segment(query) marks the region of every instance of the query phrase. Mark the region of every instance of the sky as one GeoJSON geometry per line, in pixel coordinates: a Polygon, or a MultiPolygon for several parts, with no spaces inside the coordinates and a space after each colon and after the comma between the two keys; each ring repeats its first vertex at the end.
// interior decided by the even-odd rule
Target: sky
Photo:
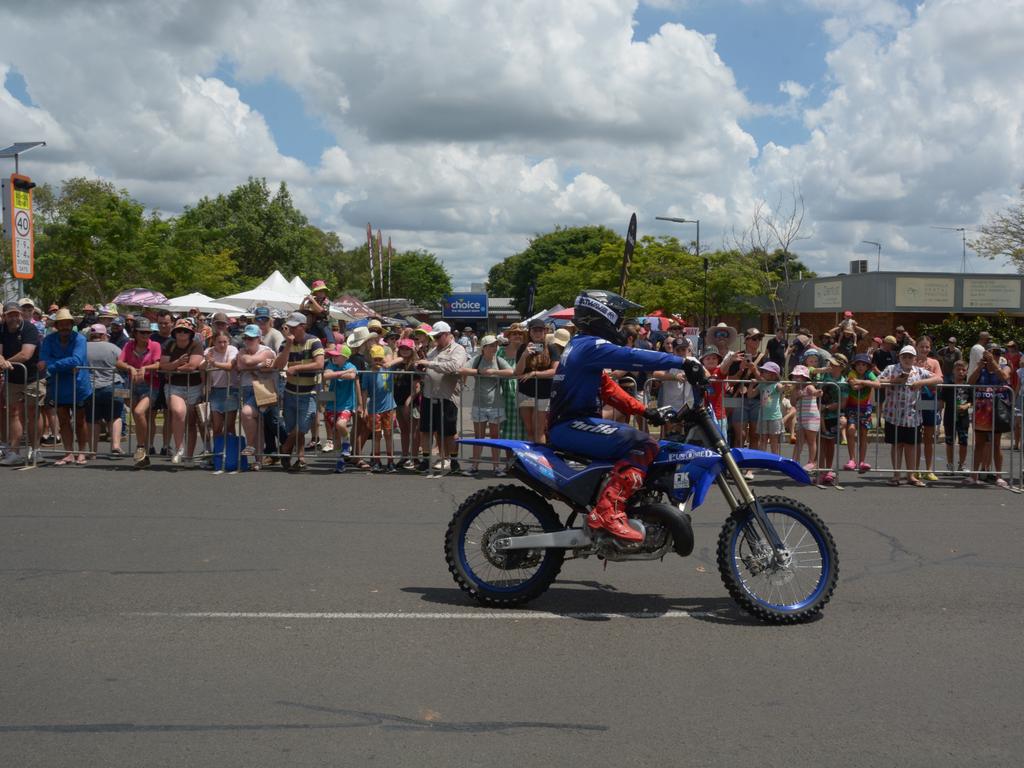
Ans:
{"type": "MultiPolygon", "coordinates": [[[[638,214],[640,233],[694,239],[696,227],[656,221],[656,215],[701,220],[701,249],[731,247],[749,226],[756,207],[785,215],[797,190],[806,206],[803,227],[791,250],[820,275],[846,272],[851,259],[868,259],[873,270],[880,242],[882,269],[961,271],[961,233],[937,227],[973,229],[1018,200],[1024,177],[1024,0],[540,0],[380,0],[370,3],[341,0],[164,0],[40,0],[0,7],[6,44],[0,54],[0,141],[46,140],[47,146],[24,157],[21,170],[52,185],[75,175],[108,178],[149,207],[171,216],[202,197],[228,191],[251,175],[288,183],[297,204],[317,226],[336,231],[347,248],[362,242],[368,221],[402,250],[422,247],[439,255],[459,289],[484,280],[489,267],[556,226],[600,224],[624,233],[631,212],[638,214]]],[[[981,259],[968,250],[968,272],[1011,271],[1006,265],[981,259]]]]}

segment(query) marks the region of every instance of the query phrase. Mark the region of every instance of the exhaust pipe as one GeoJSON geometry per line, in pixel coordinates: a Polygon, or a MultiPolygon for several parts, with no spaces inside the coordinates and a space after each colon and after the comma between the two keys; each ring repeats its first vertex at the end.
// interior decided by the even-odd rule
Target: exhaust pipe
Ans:
{"type": "Polygon", "coordinates": [[[673,549],[677,554],[683,557],[689,556],[693,552],[695,540],[690,516],[680,511],[677,507],[663,503],[643,504],[637,507],[633,513],[640,520],[660,523],[666,527],[672,535],[673,549]]]}

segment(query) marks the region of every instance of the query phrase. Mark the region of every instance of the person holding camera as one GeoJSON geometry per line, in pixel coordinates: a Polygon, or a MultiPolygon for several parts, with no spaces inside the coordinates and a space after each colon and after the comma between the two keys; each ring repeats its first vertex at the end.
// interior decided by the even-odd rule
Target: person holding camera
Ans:
{"type": "Polygon", "coordinates": [[[934,386],[942,383],[942,376],[932,374],[929,370],[915,365],[918,353],[916,347],[907,344],[899,352],[897,363],[889,366],[882,372],[878,382],[889,392],[882,405],[882,412],[885,422],[885,443],[890,444],[894,473],[888,484],[895,486],[900,485],[900,468],[905,462],[907,483],[919,487],[927,485],[912,472],[917,464],[917,455],[920,443],[922,418],[918,405],[922,389],[927,386],[934,386]]]}
{"type": "Polygon", "coordinates": [[[549,411],[553,377],[558,366],[561,350],[555,345],[546,343],[547,329],[546,324],[542,319],[536,318],[528,323],[528,342],[518,350],[514,375],[518,380],[517,406],[525,428],[528,441],[542,443],[546,441],[545,428],[546,415],[549,411]]]}
{"type": "Polygon", "coordinates": [[[1012,416],[1012,399],[1010,385],[1010,369],[1002,355],[1003,349],[998,345],[992,342],[985,349],[976,368],[968,375],[968,383],[975,386],[974,395],[974,413],[975,445],[973,464],[973,475],[968,476],[967,484],[980,484],[982,480],[981,473],[994,467],[996,485],[1003,488],[1009,487],[1007,481],[998,475],[1002,470],[1003,459],[1001,449],[1002,433],[1010,431],[1012,416]]]}

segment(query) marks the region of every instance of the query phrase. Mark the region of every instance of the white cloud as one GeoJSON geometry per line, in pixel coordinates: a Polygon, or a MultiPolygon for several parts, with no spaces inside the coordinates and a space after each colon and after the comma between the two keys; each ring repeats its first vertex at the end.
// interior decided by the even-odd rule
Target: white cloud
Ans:
{"type": "MultiPolygon", "coordinates": [[[[1021,3],[928,2],[915,13],[890,0],[804,0],[826,16],[835,40],[825,84],[788,80],[778,85],[788,104],[768,110],[750,104],[716,51],[714,37],[671,23],[641,43],[631,37],[637,0],[542,1],[496,4],[456,0],[311,3],[262,0],[226,3],[174,0],[163,3],[50,1],[0,9],[9,44],[3,54],[24,76],[36,107],[26,107],[0,88],[0,128],[14,137],[27,125],[50,145],[31,157],[35,175],[55,181],[74,173],[104,174],[152,206],[173,212],[202,195],[226,191],[251,175],[289,182],[296,200],[318,223],[337,229],[346,244],[361,243],[367,220],[391,234],[397,247],[433,249],[454,272],[457,285],[481,279],[492,262],[524,247],[529,237],[559,224],[598,223],[623,231],[630,211],[638,210],[642,233],[678,231],[653,222],[657,214],[701,219],[705,243],[744,223],[755,198],[799,182],[808,204],[808,261],[840,269],[860,239],[885,239],[884,259],[901,241],[922,260],[946,247],[929,222],[973,223],[1008,199],[1022,175],[1022,84],[1011,62],[1019,61],[1024,30],[1021,3]],[[263,116],[216,74],[225,61],[242,84],[272,78],[296,90],[307,110],[337,138],[313,168],[281,152],[263,116]],[[788,118],[801,113],[812,137],[802,145],[758,147],[740,123],[759,114],[788,118]],[[803,110],[810,94],[826,94],[819,107],[803,110]]],[[[673,0],[652,0],[648,5],[679,7],[673,0]]]]}

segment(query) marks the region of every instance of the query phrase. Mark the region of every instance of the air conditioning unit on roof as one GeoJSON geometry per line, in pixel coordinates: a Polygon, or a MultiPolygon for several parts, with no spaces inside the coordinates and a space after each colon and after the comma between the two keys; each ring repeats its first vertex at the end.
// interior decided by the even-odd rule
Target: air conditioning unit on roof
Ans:
{"type": "Polygon", "coordinates": [[[868,266],[868,260],[851,260],[849,270],[850,274],[855,274],[866,273],[869,271],[868,266]]]}

